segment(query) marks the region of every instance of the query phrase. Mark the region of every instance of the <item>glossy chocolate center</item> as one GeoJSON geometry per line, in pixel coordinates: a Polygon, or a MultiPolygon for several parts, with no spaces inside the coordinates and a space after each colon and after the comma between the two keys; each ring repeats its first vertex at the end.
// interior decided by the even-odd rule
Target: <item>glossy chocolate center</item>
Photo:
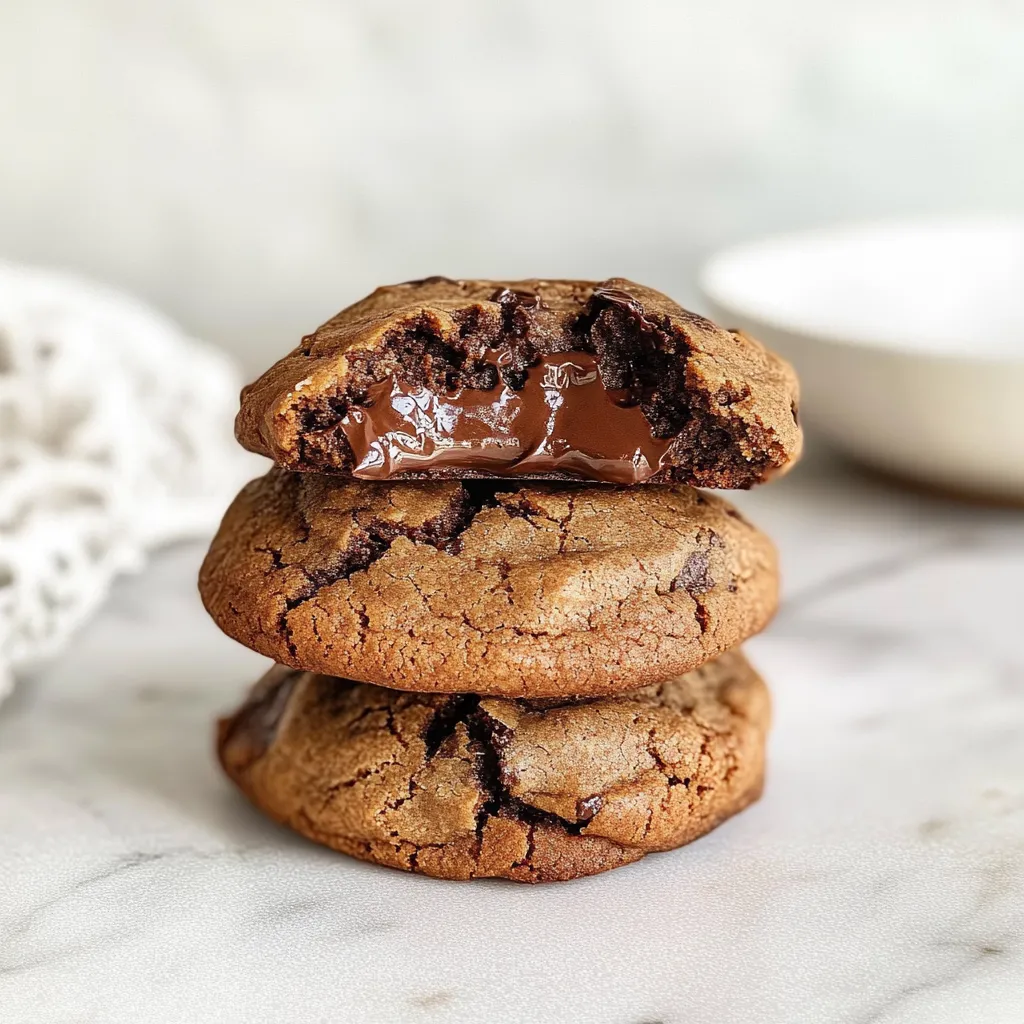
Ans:
{"type": "MultiPolygon", "coordinates": [[[[598,361],[592,354],[580,351],[545,355],[528,370],[523,387],[515,391],[502,383],[491,389],[463,387],[442,394],[420,385],[409,385],[392,376],[370,386],[365,404],[350,406],[340,425],[354,453],[354,477],[370,480],[385,480],[407,473],[449,468],[510,476],[529,476],[557,472],[618,484],[641,483],[660,471],[671,440],[653,438],[650,424],[627,390],[605,389],[598,361]]],[[[502,370],[508,357],[491,350],[484,359],[502,370]]]]}

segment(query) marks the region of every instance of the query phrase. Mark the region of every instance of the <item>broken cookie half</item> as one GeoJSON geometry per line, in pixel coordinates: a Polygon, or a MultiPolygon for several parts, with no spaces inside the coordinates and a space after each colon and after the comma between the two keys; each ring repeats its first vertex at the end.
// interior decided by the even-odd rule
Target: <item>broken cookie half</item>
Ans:
{"type": "Polygon", "coordinates": [[[603,282],[453,280],[438,277],[384,287],[333,317],[244,391],[235,430],[242,445],[291,470],[342,474],[362,479],[510,477],[589,480],[622,485],[674,482],[719,488],[747,488],[788,469],[799,456],[803,439],[797,417],[798,383],[790,365],[744,333],[722,329],[653,290],[616,277],[603,282]]]}

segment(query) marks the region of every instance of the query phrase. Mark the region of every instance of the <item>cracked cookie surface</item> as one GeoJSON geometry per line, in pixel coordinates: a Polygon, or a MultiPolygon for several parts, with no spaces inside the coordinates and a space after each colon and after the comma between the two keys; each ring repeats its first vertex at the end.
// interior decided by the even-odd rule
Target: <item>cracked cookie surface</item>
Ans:
{"type": "Polygon", "coordinates": [[[763,627],[777,607],[776,553],[769,539],[720,498],[679,485],[624,489],[593,485],[475,481],[374,483],[276,469],[246,486],[228,510],[200,572],[200,593],[211,616],[228,635],[282,664],[404,690],[487,693],[522,697],[584,696],[618,692],[681,674],[732,648],[763,627]]]}
{"type": "Polygon", "coordinates": [[[798,383],[791,366],[748,335],[723,329],[658,292],[619,277],[602,282],[452,280],[436,277],[382,288],[337,314],[243,391],[235,432],[242,445],[292,470],[337,473],[371,479],[515,476],[550,479],[590,479],[616,483],[677,482],[716,488],[747,488],[788,468],[800,455],[802,436],[797,417],[798,383]]]}
{"type": "Polygon", "coordinates": [[[578,701],[541,701],[460,695],[411,694],[276,666],[258,683],[241,709],[219,723],[218,752],[225,771],[261,810],[312,839],[364,860],[444,878],[504,877],[520,881],[565,880],[601,872],[692,841],[755,800],[761,792],[770,704],[766,687],[740,652],[730,652],[689,674],[620,696],[578,701]]]}

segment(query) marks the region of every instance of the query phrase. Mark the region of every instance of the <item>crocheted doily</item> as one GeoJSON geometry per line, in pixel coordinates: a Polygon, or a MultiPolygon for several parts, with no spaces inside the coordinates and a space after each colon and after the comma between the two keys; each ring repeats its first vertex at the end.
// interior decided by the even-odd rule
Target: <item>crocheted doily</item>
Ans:
{"type": "Polygon", "coordinates": [[[230,428],[240,386],[228,358],[189,338],[154,311],[122,295],[62,274],[0,263],[0,698],[9,690],[15,671],[55,652],[100,603],[116,573],[141,568],[146,550],[164,542],[213,529],[232,493],[254,466],[234,444],[230,428]]]}

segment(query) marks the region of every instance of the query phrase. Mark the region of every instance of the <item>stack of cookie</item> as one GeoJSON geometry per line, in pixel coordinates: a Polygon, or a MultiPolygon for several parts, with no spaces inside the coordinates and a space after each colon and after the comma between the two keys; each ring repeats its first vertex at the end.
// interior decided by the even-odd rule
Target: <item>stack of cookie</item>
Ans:
{"type": "Polygon", "coordinates": [[[777,601],[777,567],[772,543],[724,500],[693,488],[746,488],[788,468],[800,453],[795,378],[787,364],[741,333],[725,331],[649,289],[624,280],[488,282],[432,278],[381,289],[335,316],[244,391],[236,431],[243,446],[273,458],[276,468],[247,486],[230,507],[201,570],[200,590],[209,613],[227,634],[278,663],[219,729],[218,750],[225,771],[263,812],[317,841],[363,859],[445,878],[498,876],[527,881],[566,879],[606,870],[688,842],[755,800],[761,792],[769,705],[764,685],[736,647],[770,619],[777,601]]]}

